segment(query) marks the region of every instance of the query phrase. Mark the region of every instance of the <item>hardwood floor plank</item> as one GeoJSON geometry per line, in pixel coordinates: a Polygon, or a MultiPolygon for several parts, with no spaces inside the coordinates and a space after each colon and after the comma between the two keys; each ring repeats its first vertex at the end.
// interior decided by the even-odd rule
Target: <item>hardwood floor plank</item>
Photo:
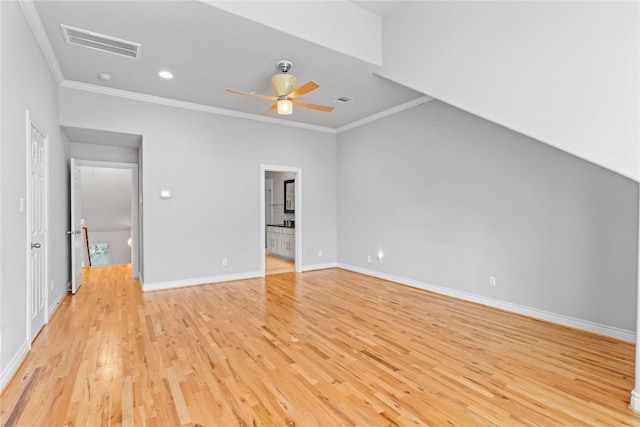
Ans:
{"type": "Polygon", "coordinates": [[[142,294],[127,265],[86,269],[83,286],[75,296],[68,296],[35,341],[23,365],[1,395],[0,424],[5,426],[91,425],[202,426],[272,426],[493,425],[497,426],[640,425],[640,416],[628,408],[634,373],[634,346],[621,341],[555,325],[337,269],[283,275],[142,294]]]}

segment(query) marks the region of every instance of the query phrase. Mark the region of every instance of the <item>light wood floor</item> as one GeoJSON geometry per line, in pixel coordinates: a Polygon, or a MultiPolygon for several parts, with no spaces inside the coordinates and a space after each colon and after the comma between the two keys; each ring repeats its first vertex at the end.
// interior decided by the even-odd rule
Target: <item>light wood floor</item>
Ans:
{"type": "Polygon", "coordinates": [[[293,272],[295,271],[295,263],[284,259],[266,254],[265,259],[265,271],[266,275],[270,275],[277,274],[293,272]]]}
{"type": "Polygon", "coordinates": [[[640,425],[640,417],[627,408],[634,375],[634,345],[482,307],[338,269],[291,274],[142,294],[125,266],[87,268],[84,284],[76,296],[69,296],[34,342],[33,349],[1,397],[1,421],[6,426],[76,425],[223,426],[291,426],[484,425],[511,426],[640,425]]]}

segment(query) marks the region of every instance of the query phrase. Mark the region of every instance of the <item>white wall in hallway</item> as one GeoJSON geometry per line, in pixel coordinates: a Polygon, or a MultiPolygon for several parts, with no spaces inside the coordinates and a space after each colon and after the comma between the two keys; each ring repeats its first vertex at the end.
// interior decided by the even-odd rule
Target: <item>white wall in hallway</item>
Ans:
{"type": "Polygon", "coordinates": [[[27,314],[26,285],[27,260],[26,213],[19,210],[19,200],[26,197],[26,124],[25,113],[27,109],[40,128],[48,134],[49,154],[49,229],[48,234],[49,269],[48,298],[50,315],[66,292],[69,279],[69,239],[66,234],[69,224],[68,170],[69,142],[58,127],[58,88],[18,2],[0,2],[0,58],[1,114],[2,143],[0,147],[1,174],[0,209],[0,244],[2,248],[2,257],[0,261],[0,331],[3,337],[2,350],[0,354],[0,388],[4,385],[20,364],[29,347],[26,325],[27,314]]]}

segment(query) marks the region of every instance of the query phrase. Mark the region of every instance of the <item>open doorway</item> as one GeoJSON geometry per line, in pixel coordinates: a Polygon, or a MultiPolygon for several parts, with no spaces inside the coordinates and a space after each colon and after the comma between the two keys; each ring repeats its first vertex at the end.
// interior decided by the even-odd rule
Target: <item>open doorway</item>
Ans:
{"type": "Polygon", "coordinates": [[[127,168],[119,168],[88,166],[79,166],[81,177],[81,215],[86,249],[83,253],[83,265],[88,266],[95,266],[119,264],[128,264],[132,262],[132,177],[132,170],[127,168]]]}
{"type": "MultiPolygon", "coordinates": [[[[82,217],[81,194],[82,187],[80,167],[122,169],[129,170],[131,183],[130,236],[132,241],[129,249],[127,240],[118,239],[118,246],[125,245],[124,251],[130,252],[130,260],[132,268],[132,277],[143,279],[144,270],[142,237],[143,233],[142,210],[143,210],[141,194],[142,184],[142,135],[102,130],[61,126],[70,143],[70,185],[71,201],[70,212],[71,226],[69,232],[71,239],[71,293],[76,293],[82,282],[82,264],[88,264],[87,243],[81,221],[82,217]]],[[[91,230],[98,231],[85,221],[85,225],[88,229],[90,238],[99,236],[92,236],[91,230]]],[[[113,257],[112,246],[108,245],[110,262],[118,259],[113,257]]],[[[104,245],[95,249],[104,254],[106,249],[104,245]]]]}
{"type": "Polygon", "coordinates": [[[300,168],[291,167],[262,165],[260,177],[261,195],[261,232],[260,259],[262,276],[290,272],[300,272],[302,264],[301,260],[302,220],[301,201],[302,197],[302,172],[300,168]]]}
{"type": "Polygon", "coordinates": [[[79,174],[80,193],[74,202],[80,206],[72,206],[72,209],[78,208],[81,218],[83,247],[81,261],[83,267],[119,264],[131,264],[134,278],[138,276],[140,270],[139,266],[138,187],[138,164],[80,160],[74,162],[79,174]]]}

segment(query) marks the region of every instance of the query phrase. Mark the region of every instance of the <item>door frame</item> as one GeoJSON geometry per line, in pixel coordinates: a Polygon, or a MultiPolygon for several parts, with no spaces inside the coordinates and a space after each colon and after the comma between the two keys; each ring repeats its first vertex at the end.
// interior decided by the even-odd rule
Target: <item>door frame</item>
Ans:
{"type": "Polygon", "coordinates": [[[32,169],[30,152],[31,148],[31,127],[33,126],[36,130],[43,137],[44,153],[44,232],[44,250],[44,322],[43,326],[48,324],[49,316],[49,306],[48,302],[49,290],[49,176],[49,141],[48,134],[43,133],[41,129],[31,115],[29,110],[26,110],[26,150],[25,154],[26,160],[26,198],[24,202],[26,217],[26,269],[27,323],[27,327],[26,332],[30,348],[35,336],[31,336],[31,314],[32,310],[31,303],[31,288],[32,284],[31,263],[31,214],[33,208],[31,204],[31,189],[30,182],[32,169]]]}
{"type": "Polygon", "coordinates": [[[302,168],[298,167],[270,165],[260,164],[260,249],[259,253],[260,261],[260,277],[266,277],[266,267],[265,262],[266,250],[265,246],[266,242],[266,237],[265,232],[266,228],[265,215],[265,172],[291,172],[295,174],[295,256],[295,264],[294,271],[298,273],[302,272],[302,233],[303,223],[302,200],[303,193],[302,188],[302,168]]]}
{"type": "Polygon", "coordinates": [[[132,275],[133,279],[139,279],[141,268],[140,259],[141,237],[139,207],[140,209],[139,168],[138,163],[113,162],[76,159],[76,167],[89,167],[113,169],[127,169],[131,170],[132,179],[131,216],[131,232],[132,242],[131,253],[132,275]]]}

